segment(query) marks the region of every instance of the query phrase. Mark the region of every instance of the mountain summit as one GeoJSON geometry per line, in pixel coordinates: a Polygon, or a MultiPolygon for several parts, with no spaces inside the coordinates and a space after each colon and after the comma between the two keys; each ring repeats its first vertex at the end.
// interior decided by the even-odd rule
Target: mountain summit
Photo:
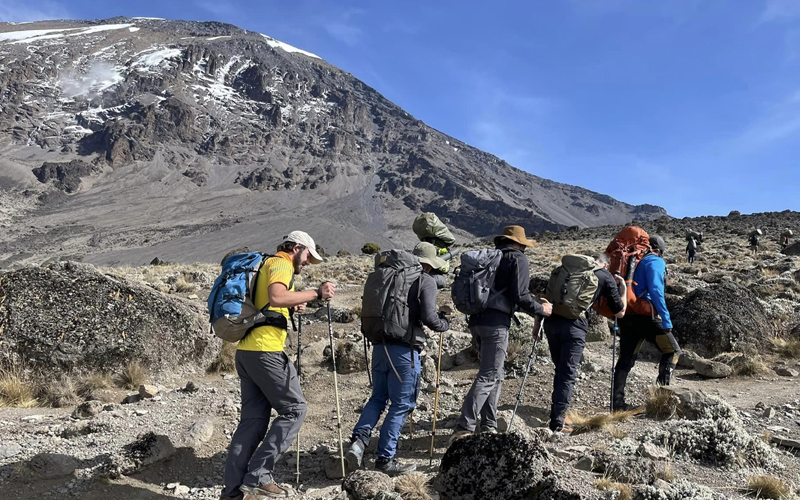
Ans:
{"type": "Polygon", "coordinates": [[[153,257],[183,261],[215,261],[233,246],[268,249],[294,227],[312,233],[327,250],[358,249],[365,241],[408,246],[413,239],[410,220],[420,211],[434,211],[463,238],[495,234],[506,223],[521,223],[530,231],[556,230],[570,226],[592,226],[658,218],[666,214],[662,208],[649,205],[632,206],[602,194],[536,177],[425,125],[362,82],[315,55],[264,35],[217,22],[189,22],[147,18],[116,18],[99,21],[47,21],[23,24],[0,23],[0,236],[0,266],[53,254],[98,263],[143,263],[153,257]]]}

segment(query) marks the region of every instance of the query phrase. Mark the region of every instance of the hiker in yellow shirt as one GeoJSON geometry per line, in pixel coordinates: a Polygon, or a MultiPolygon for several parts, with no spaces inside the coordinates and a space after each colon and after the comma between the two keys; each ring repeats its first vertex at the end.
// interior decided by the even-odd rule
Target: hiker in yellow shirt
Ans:
{"type": "Polygon", "coordinates": [[[271,319],[270,325],[254,328],[240,341],[236,355],[236,368],[240,378],[242,405],[240,422],[233,436],[225,468],[224,485],[221,500],[241,500],[245,494],[250,498],[284,498],[292,495],[291,490],[275,484],[272,474],[275,464],[296,438],[307,411],[306,403],[294,365],[283,352],[291,310],[295,312],[303,311],[307,302],[317,299],[331,299],[335,292],[335,284],[323,282],[317,290],[294,291],[294,279],[306,265],[322,263],[322,259],[317,252],[314,240],[304,231],[292,231],[279,246],[277,254],[267,260],[261,268],[257,277],[254,301],[256,307],[263,310],[268,306],[265,315],[271,319]],[[270,427],[269,420],[273,408],[278,414],[270,427]]]}

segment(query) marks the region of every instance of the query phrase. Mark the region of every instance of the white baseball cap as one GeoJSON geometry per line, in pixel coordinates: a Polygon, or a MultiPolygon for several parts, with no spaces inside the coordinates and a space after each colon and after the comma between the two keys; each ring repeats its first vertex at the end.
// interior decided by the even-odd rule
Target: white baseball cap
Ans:
{"type": "Polygon", "coordinates": [[[306,232],[300,231],[293,231],[283,238],[283,241],[290,241],[306,247],[309,251],[310,257],[310,262],[313,264],[319,264],[324,261],[317,251],[315,242],[306,232]]]}

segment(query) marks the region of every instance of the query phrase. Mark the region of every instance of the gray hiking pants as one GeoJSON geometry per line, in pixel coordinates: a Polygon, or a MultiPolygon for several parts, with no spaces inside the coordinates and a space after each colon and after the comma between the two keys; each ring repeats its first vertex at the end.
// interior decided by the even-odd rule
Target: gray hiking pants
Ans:
{"type": "Polygon", "coordinates": [[[241,485],[256,486],[273,482],[272,472],[277,461],[293,442],[299,431],[307,411],[307,407],[294,365],[283,352],[239,351],[235,354],[236,368],[240,378],[242,405],[240,422],[233,436],[226,463],[222,496],[235,497],[241,485]],[[269,421],[272,408],[279,415],[269,427],[269,421]]]}
{"type": "Polygon", "coordinates": [[[471,334],[477,339],[480,353],[480,367],[475,380],[465,399],[458,424],[459,430],[475,431],[479,414],[482,428],[497,428],[497,406],[504,378],[504,364],[508,343],[509,329],[504,326],[475,326],[470,328],[471,334]]]}

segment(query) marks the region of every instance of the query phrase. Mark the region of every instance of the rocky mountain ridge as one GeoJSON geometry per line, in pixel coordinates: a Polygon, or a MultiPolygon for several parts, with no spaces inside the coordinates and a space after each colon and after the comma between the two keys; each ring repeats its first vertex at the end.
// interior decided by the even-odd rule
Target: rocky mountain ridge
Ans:
{"type": "Polygon", "coordinates": [[[263,35],[218,22],[191,22],[144,18],[116,18],[98,21],[46,21],[22,25],[0,24],[0,224],[7,228],[0,240],[0,264],[41,260],[42,255],[55,254],[97,263],[142,263],[155,255],[181,261],[215,261],[232,240],[256,246],[275,243],[292,223],[314,233],[325,248],[355,250],[366,241],[400,245],[412,239],[409,222],[419,211],[436,211],[463,238],[491,235],[509,221],[524,224],[530,232],[650,220],[666,215],[663,209],[649,205],[631,206],[602,194],[536,177],[425,125],[357,79],[316,56],[263,35]],[[34,211],[15,208],[34,204],[34,211]]]}

